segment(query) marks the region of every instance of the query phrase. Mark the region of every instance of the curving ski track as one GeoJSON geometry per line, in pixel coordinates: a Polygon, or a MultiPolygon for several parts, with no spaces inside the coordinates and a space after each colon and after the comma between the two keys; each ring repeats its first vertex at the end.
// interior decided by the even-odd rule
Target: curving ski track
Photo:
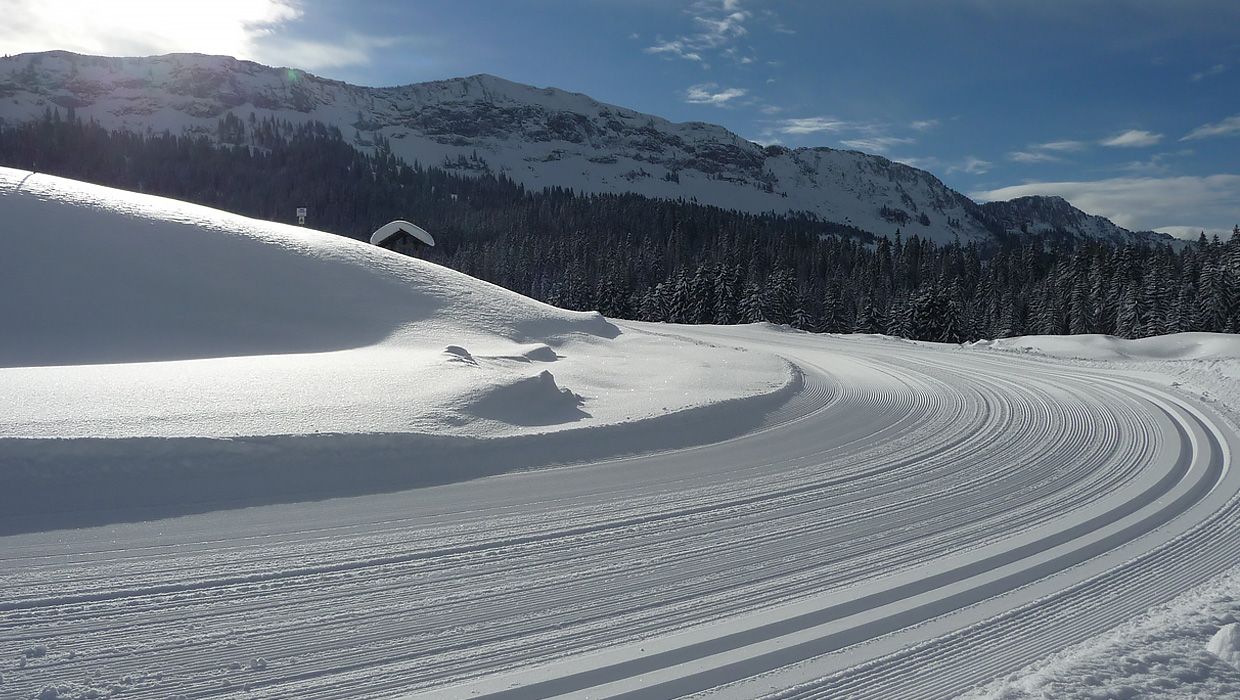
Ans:
{"type": "Polygon", "coordinates": [[[525,472],[386,495],[231,511],[131,525],[0,538],[0,697],[34,697],[49,684],[78,697],[186,698],[671,698],[706,692],[729,698],[945,698],[1099,632],[1240,562],[1240,478],[1230,461],[1238,440],[1215,416],[1130,377],[1058,364],[870,339],[841,339],[752,329],[686,328],[683,335],[777,352],[802,368],[806,387],[758,429],[728,442],[643,456],[525,472]]]}

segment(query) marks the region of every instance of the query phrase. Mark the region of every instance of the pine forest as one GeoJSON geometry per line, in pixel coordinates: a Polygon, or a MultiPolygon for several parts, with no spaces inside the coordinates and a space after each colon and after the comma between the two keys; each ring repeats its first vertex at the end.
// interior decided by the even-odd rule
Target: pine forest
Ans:
{"type": "Polygon", "coordinates": [[[335,127],[230,117],[220,120],[217,133],[187,136],[114,132],[51,109],[40,122],[0,126],[0,164],[189,201],[268,220],[289,221],[298,207],[308,207],[312,227],[363,240],[377,227],[396,218],[410,219],[434,233],[439,245],[426,254],[427,259],[563,308],[598,311],[610,317],[651,321],[728,324],[767,321],[809,331],[877,333],[951,343],[1019,335],[1100,333],[1132,338],[1187,331],[1240,332],[1240,229],[1225,241],[1204,236],[1184,244],[1111,243],[1060,236],[1006,235],[997,230],[994,246],[939,244],[900,231],[868,232],[806,216],[749,215],[682,201],[653,200],[634,195],[588,195],[557,188],[533,192],[489,171],[479,158],[436,164],[407,164],[394,157],[382,139],[370,139],[362,150],[335,127]],[[445,169],[477,171],[476,178],[452,174],[445,169]]]}

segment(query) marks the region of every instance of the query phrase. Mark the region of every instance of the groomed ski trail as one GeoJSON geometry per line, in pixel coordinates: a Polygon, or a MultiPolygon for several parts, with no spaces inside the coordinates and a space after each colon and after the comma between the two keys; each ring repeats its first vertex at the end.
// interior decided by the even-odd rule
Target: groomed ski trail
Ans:
{"type": "Polygon", "coordinates": [[[937,698],[950,696],[1103,630],[1234,565],[1240,555],[1240,479],[1231,462],[1238,438],[1214,416],[1183,399],[1120,373],[873,338],[818,336],[756,328],[639,327],[779,354],[801,368],[804,389],[754,431],[722,443],[510,474],[390,494],[226,511],[139,524],[25,534],[0,539],[1,692],[31,698],[50,685],[71,696],[258,698],[669,698],[705,693],[727,698],[937,698]]]}

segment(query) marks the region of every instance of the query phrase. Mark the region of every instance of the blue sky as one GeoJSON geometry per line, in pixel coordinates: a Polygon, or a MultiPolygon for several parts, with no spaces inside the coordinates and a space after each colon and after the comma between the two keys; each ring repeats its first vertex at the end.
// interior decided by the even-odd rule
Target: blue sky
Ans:
{"type": "Polygon", "coordinates": [[[715,122],[757,142],[859,149],[928,169],[956,189],[979,199],[1052,193],[1131,228],[1227,235],[1240,220],[1240,3],[1235,0],[868,0],[864,2],[793,0],[451,0],[384,2],[365,0],[211,0],[82,2],[78,0],[1,0],[8,20],[0,38],[7,54],[58,48],[107,55],[144,55],[181,51],[228,54],[364,85],[385,86],[485,73],[541,87],[555,86],[676,121],[715,122]]]}

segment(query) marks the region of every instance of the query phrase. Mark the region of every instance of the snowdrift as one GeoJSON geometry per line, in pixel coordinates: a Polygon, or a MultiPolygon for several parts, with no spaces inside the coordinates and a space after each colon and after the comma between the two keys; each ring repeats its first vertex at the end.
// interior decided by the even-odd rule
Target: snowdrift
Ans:
{"type": "Polygon", "coordinates": [[[1062,358],[1107,361],[1212,360],[1240,358],[1240,337],[1226,334],[1190,332],[1136,339],[1126,339],[1107,335],[1093,334],[1069,336],[1034,335],[979,342],[975,346],[998,350],[1033,353],[1062,358]]]}

